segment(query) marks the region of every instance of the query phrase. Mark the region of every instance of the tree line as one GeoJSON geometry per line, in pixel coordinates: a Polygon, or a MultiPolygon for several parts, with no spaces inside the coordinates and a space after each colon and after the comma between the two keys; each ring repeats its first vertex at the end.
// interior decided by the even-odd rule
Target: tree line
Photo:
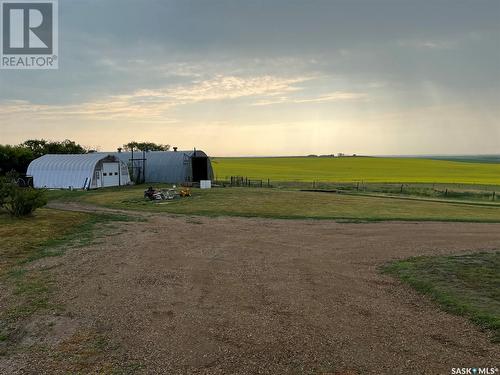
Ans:
{"type": "MultiPolygon", "coordinates": [[[[67,139],[63,141],[50,141],[43,139],[30,139],[18,145],[0,145],[0,177],[10,172],[15,172],[18,174],[25,174],[29,165],[33,160],[46,154],[83,154],[94,151],[86,147],[81,145],[71,140],[67,139]]],[[[140,142],[132,141],[123,145],[124,151],[168,151],[171,145],[158,144],[151,142],[140,142]]]]}
{"type": "Polygon", "coordinates": [[[4,175],[9,172],[14,171],[20,174],[25,174],[28,166],[30,162],[39,157],[46,154],[80,154],[87,153],[89,150],[73,141],[69,140],[59,141],[49,141],[42,139],[30,139],[18,145],[0,145],[0,175],[4,175]]]}
{"type": "Polygon", "coordinates": [[[30,139],[18,145],[0,145],[0,175],[4,175],[9,172],[14,171],[20,174],[25,174],[30,162],[39,157],[46,154],[83,154],[88,152],[89,150],[73,141],[69,140],[59,141],[49,141],[42,139],[30,139]]]}

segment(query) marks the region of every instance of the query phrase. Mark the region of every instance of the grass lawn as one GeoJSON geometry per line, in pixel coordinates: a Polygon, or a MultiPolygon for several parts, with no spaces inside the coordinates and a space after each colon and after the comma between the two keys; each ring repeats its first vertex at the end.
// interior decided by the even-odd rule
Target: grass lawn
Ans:
{"type": "Polygon", "coordinates": [[[500,342],[500,252],[493,253],[480,253],[458,256],[419,257],[394,262],[384,268],[384,271],[399,278],[420,292],[429,296],[440,304],[446,311],[456,314],[465,316],[484,329],[491,330],[493,334],[493,341],[500,342]]]}
{"type": "Polygon", "coordinates": [[[11,339],[16,335],[22,325],[22,320],[28,317],[37,311],[48,307],[48,299],[50,287],[50,279],[46,272],[30,272],[23,266],[30,261],[45,256],[56,255],[51,245],[55,245],[77,228],[81,227],[89,220],[89,215],[81,213],[39,209],[33,216],[19,219],[12,218],[4,211],[0,211],[0,273],[0,287],[3,292],[1,300],[3,308],[0,312],[0,356],[7,348],[11,349],[15,346],[11,339]]]}
{"type": "Polygon", "coordinates": [[[213,158],[212,163],[217,179],[225,179],[230,176],[244,176],[256,179],[270,179],[276,181],[299,181],[348,182],[356,181],[373,182],[430,183],[485,184],[500,184],[500,163],[470,163],[458,161],[423,159],[419,158],[389,158],[355,157],[333,158],[284,157],[280,158],[213,158]]]}
{"type": "Polygon", "coordinates": [[[193,189],[193,197],[155,203],[143,199],[144,186],[96,190],[83,193],[79,192],[51,192],[49,196],[53,199],[74,200],[113,208],[193,215],[261,217],[276,218],[300,218],[358,220],[364,221],[377,220],[416,220],[500,222],[500,207],[476,204],[427,201],[351,195],[307,192],[292,190],[241,188],[222,188],[207,190],[193,189]]]}
{"type": "Polygon", "coordinates": [[[0,247],[0,277],[4,276],[16,265],[22,263],[39,256],[42,247],[45,248],[51,243],[63,237],[89,219],[89,215],[83,213],[73,212],[67,212],[45,209],[40,209],[35,212],[34,216],[20,219],[12,218],[5,212],[0,211],[0,247]]]}
{"type": "Polygon", "coordinates": [[[60,313],[62,307],[53,305],[50,300],[50,296],[53,289],[53,280],[49,269],[30,269],[29,263],[40,258],[61,255],[70,246],[80,246],[90,242],[95,235],[95,224],[127,220],[127,217],[118,215],[96,215],[47,209],[38,209],[33,216],[19,219],[12,218],[4,211],[0,210],[0,277],[0,306],[0,355],[4,355],[20,349],[18,345],[26,321],[37,312],[48,311],[55,313],[60,313]]]}

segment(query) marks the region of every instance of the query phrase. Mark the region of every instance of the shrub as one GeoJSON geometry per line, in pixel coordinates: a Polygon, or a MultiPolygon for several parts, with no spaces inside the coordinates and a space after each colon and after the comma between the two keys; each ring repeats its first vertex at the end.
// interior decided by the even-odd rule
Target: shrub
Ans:
{"type": "Polygon", "coordinates": [[[38,208],[43,207],[47,202],[46,196],[44,191],[38,190],[31,188],[23,188],[19,187],[14,183],[5,179],[0,182],[0,206],[6,209],[12,216],[19,217],[30,215],[38,208]]]}
{"type": "Polygon", "coordinates": [[[0,177],[0,208],[3,207],[8,198],[10,189],[9,183],[5,177],[0,177]]]}
{"type": "Polygon", "coordinates": [[[4,188],[3,189],[3,184],[0,184],[0,208],[4,206],[5,202],[7,199],[7,194],[4,188]]]}

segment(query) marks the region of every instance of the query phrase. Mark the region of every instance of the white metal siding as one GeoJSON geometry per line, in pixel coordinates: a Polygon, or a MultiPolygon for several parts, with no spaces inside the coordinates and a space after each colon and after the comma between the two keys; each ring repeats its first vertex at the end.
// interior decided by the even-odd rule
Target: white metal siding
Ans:
{"type": "MultiPolygon", "coordinates": [[[[27,175],[32,176],[35,188],[61,188],[65,189],[70,188],[81,189],[89,186],[94,187],[101,187],[100,181],[96,181],[96,167],[101,161],[112,160],[116,160],[117,165],[118,159],[111,155],[99,153],[91,153],[88,154],[45,155],[32,161],[29,166],[27,171],[27,175]]],[[[121,175],[121,185],[125,185],[130,183],[130,179],[128,175],[121,175]]]]}

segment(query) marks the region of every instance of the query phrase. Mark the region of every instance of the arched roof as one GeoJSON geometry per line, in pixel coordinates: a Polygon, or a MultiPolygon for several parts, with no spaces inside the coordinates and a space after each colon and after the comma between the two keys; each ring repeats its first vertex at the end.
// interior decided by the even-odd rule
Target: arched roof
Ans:
{"type": "Polygon", "coordinates": [[[118,160],[112,154],[95,153],[90,153],[86,154],[48,154],[34,160],[30,164],[27,171],[27,175],[33,177],[34,187],[61,188],[66,188],[70,186],[76,188],[83,188],[86,180],[92,178],[96,166],[102,159],[110,158],[116,161],[118,160]]]}
{"type": "MultiPolygon", "coordinates": [[[[200,150],[190,150],[188,151],[149,151],[144,154],[146,159],[145,166],[146,173],[145,180],[148,182],[167,182],[178,183],[187,181],[192,179],[191,158],[196,157],[208,157],[206,153],[200,150]]],[[[132,152],[116,152],[112,154],[129,165],[132,157],[132,152]]],[[[208,160],[207,166],[209,179],[213,178],[213,173],[211,164],[208,160]]],[[[134,159],[142,159],[143,155],[143,151],[138,151],[134,153],[134,159]]],[[[138,160],[134,162],[135,166],[142,167],[142,160],[138,160]]]]}

